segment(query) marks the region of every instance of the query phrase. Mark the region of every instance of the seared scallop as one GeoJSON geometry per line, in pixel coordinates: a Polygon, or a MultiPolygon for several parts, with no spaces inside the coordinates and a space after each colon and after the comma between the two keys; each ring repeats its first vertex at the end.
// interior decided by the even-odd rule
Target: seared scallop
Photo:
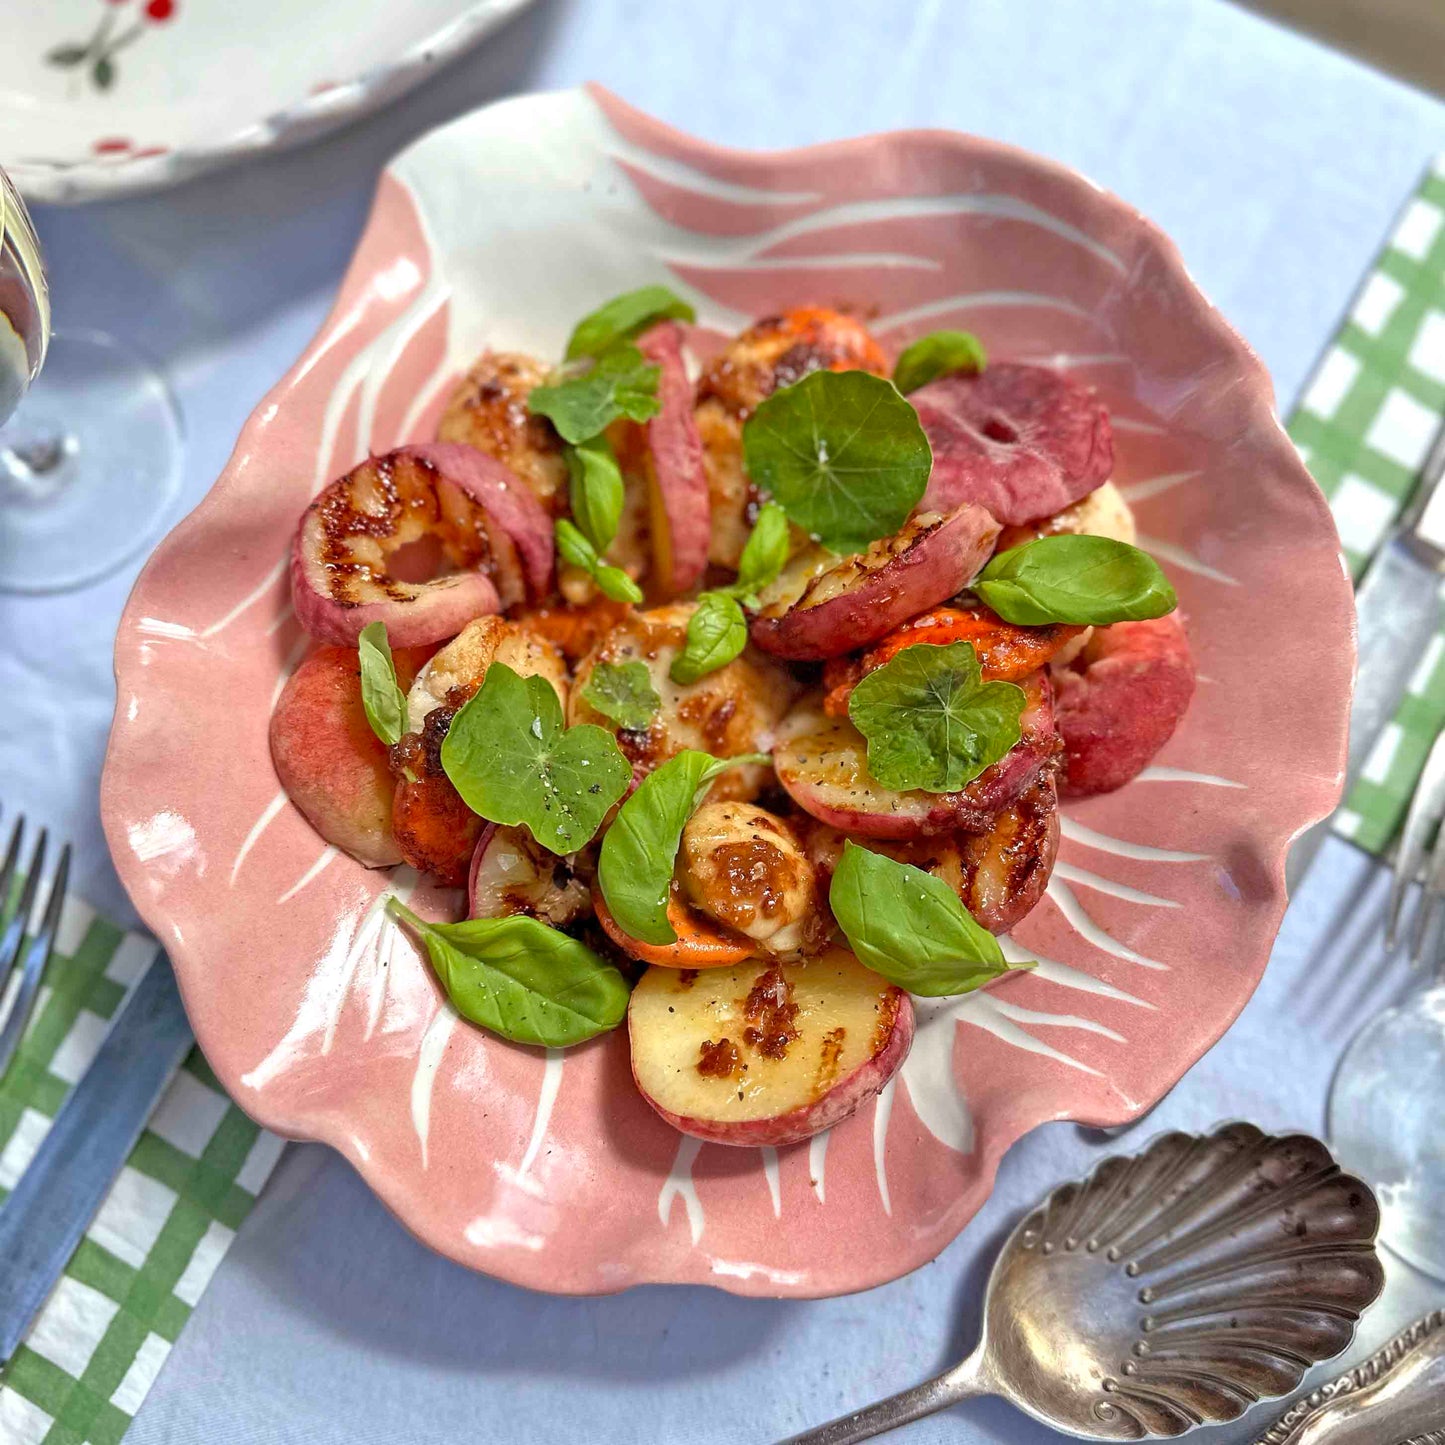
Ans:
{"type": "Polygon", "coordinates": [[[802,948],[815,915],[815,871],[793,831],[782,819],[752,804],[735,801],[706,802],[692,815],[681,837],[678,873],[684,894],[694,907],[762,945],[770,953],[792,953],[802,948]]]}

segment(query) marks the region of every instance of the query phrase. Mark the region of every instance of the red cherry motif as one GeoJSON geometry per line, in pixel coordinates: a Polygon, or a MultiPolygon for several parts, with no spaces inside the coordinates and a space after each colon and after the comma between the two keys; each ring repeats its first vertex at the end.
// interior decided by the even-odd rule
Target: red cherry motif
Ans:
{"type": "Polygon", "coordinates": [[[144,9],[148,19],[156,23],[163,23],[171,19],[175,12],[176,8],[175,0],[149,0],[144,9]]]}
{"type": "Polygon", "coordinates": [[[133,143],[128,139],[116,137],[100,138],[93,142],[93,150],[98,154],[104,155],[125,153],[131,150],[133,143]]]}

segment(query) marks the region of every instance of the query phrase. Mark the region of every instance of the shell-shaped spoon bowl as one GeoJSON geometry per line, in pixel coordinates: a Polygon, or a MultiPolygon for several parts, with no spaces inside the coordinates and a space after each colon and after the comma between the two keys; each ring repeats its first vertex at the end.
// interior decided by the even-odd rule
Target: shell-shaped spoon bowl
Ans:
{"type": "Polygon", "coordinates": [[[1323,1143],[1304,1135],[1272,1136],[1249,1124],[1232,1123],[1204,1136],[1166,1133],[1139,1155],[1107,1159],[1087,1179],[1059,1187],[1017,1226],[994,1265],[986,1296],[983,1338],[973,1356],[937,1379],[796,1440],[845,1445],[975,1394],[998,1394],[1052,1427],[1091,1439],[1130,1440],[1177,1436],[1197,1426],[1232,1421],[1255,1403],[1294,1390],[1309,1367],[1344,1350],[1363,1311],[1379,1294],[1385,1277],[1375,1247],[1380,1211],[1367,1185],[1340,1170],[1323,1143]]]}

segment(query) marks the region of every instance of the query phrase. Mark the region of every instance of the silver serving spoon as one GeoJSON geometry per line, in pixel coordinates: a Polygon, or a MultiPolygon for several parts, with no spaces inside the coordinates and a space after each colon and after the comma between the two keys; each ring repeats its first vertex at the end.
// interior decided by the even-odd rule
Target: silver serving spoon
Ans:
{"type": "Polygon", "coordinates": [[[1054,1429],[1091,1439],[1128,1440],[1180,1435],[1197,1426],[1234,1420],[1255,1402],[1293,1391],[1309,1367],[1344,1350],[1360,1315],[1383,1288],[1383,1268],[1374,1249],[1380,1211],[1368,1187],[1340,1170],[1323,1144],[1305,1135],[1268,1136],[1252,1125],[1235,1123],[1204,1136],[1167,1133],[1137,1156],[1105,1159],[1086,1180],[1059,1187],[1015,1228],[994,1265],[985,1300],[983,1337],[972,1356],[932,1380],[792,1439],[787,1445],[841,1445],[871,1437],[976,1395],[997,1394],[1054,1429]]]}

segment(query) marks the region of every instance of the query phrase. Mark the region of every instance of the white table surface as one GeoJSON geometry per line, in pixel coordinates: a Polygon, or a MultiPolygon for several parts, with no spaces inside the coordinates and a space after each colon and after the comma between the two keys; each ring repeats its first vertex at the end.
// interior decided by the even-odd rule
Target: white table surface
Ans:
{"type": "MultiPolygon", "coordinates": [[[[176,518],[205,493],[250,408],[318,327],[363,220],[377,170],[391,152],[432,124],[502,94],[600,79],[643,108],[710,139],[744,145],[788,145],[903,125],[938,124],[986,133],[1059,157],[1136,204],[1174,235],[1196,278],[1264,356],[1286,401],[1294,396],[1419,170],[1445,143],[1445,106],[1216,0],[746,0],[706,7],[677,0],[540,0],[534,9],[419,94],[337,138],[153,197],[37,216],[53,279],[58,324],[123,332],[160,360],[177,389],[187,432],[185,483],[176,518]]],[[[700,1288],[648,1288],[601,1300],[552,1300],[468,1274],[413,1243],[340,1160],[315,1145],[290,1151],[180,1340],[128,1438],[137,1445],[249,1442],[617,1441],[712,1442],[771,1439],[932,1373],[971,1340],[989,1257],[1023,1208],[1054,1183],[1083,1172],[1109,1147],[1059,1124],[1038,1130],[1005,1157],[993,1199],[940,1259],[898,1282],[860,1296],[809,1303],[749,1302],[700,1288]]],[[[1360,1018],[1396,994],[1406,979],[1365,948],[1358,900],[1371,868],[1345,845],[1331,843],[1291,913],[1262,987],[1242,1019],[1124,1148],[1168,1125],[1200,1130],[1228,1116],[1322,1132],[1326,1086],[1336,1056],[1360,1018]]],[[[130,916],[100,842],[94,798],[112,699],[109,647],[136,565],[80,593],[32,600],[0,596],[0,795],[78,842],[84,892],[117,916],[130,916]]],[[[910,1428],[910,1443],[1057,1440],[997,1402],[980,1402],[910,1428]]],[[[1390,1294],[1361,1335],[1371,1345],[1445,1293],[1394,1264],[1390,1294]]],[[[1269,1423],[1269,1408],[1214,1439],[1243,1443],[1269,1423]]]]}

